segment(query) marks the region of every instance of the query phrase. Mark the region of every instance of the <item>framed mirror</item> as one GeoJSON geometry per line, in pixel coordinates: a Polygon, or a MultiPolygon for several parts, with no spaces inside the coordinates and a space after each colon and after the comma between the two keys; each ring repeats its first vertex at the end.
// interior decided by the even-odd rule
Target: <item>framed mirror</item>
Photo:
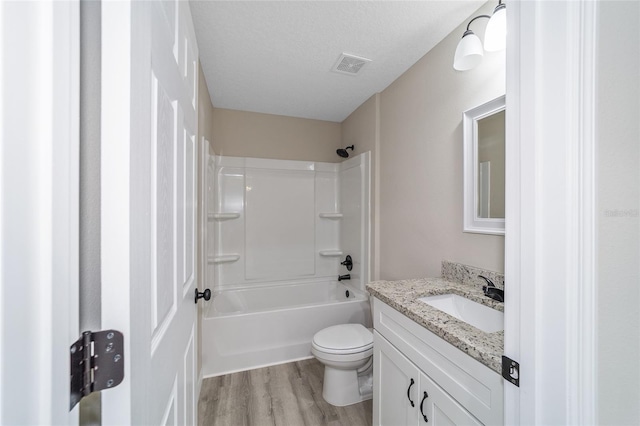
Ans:
{"type": "Polygon", "coordinates": [[[463,163],[464,177],[464,232],[504,235],[505,231],[505,97],[504,95],[464,112],[463,117],[463,143],[464,159],[463,163]]]}

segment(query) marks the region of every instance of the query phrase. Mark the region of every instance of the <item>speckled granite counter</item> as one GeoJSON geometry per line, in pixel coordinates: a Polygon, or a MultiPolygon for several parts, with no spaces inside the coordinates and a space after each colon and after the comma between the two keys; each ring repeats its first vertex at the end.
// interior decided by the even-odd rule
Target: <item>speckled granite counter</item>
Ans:
{"type": "Polygon", "coordinates": [[[421,297],[454,293],[503,312],[504,304],[485,297],[481,289],[476,286],[449,281],[442,278],[428,278],[394,281],[378,281],[369,283],[366,287],[369,293],[427,329],[501,375],[501,360],[504,344],[504,332],[486,333],[431,306],[417,300],[421,297]]]}

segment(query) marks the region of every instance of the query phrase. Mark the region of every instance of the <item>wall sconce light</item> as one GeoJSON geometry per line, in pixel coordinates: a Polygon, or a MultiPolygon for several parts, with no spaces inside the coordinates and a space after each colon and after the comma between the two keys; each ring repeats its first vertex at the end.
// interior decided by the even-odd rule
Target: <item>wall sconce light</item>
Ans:
{"type": "Polygon", "coordinates": [[[470,70],[479,64],[482,60],[485,51],[497,51],[505,49],[506,45],[506,5],[500,0],[494,11],[492,16],[486,15],[480,15],[474,18],[468,23],[467,28],[455,51],[453,69],[460,71],[470,70]],[[484,41],[484,49],[478,37],[470,28],[471,23],[480,18],[488,18],[489,21],[486,27],[484,41]]]}

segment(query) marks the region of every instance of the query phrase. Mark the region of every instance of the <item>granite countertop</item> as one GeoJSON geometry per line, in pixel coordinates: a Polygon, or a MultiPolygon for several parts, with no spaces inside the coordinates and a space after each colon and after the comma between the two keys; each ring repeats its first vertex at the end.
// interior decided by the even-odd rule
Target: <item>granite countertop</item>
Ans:
{"type": "Polygon", "coordinates": [[[478,361],[500,374],[502,369],[501,362],[504,344],[504,331],[492,333],[486,333],[431,306],[417,300],[421,297],[454,293],[503,312],[504,304],[485,297],[480,287],[455,282],[440,278],[426,278],[395,281],[378,281],[369,283],[366,287],[370,294],[382,301],[432,332],[478,361]]]}

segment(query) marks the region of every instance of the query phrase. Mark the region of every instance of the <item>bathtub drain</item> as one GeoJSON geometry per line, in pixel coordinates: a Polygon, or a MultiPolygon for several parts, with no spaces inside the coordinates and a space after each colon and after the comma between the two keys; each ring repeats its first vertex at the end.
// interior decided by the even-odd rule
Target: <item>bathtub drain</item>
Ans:
{"type": "Polygon", "coordinates": [[[346,290],[345,294],[348,299],[350,295],[350,294],[348,290],[346,290]]]}

